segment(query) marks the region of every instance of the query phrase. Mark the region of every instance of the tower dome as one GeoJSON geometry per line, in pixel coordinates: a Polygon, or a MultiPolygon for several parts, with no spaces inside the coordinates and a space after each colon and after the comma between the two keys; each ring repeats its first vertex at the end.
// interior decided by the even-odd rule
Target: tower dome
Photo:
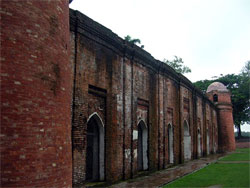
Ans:
{"type": "Polygon", "coordinates": [[[208,93],[212,91],[227,92],[228,92],[228,90],[225,85],[219,82],[213,82],[213,83],[209,85],[206,92],[208,93]]]}

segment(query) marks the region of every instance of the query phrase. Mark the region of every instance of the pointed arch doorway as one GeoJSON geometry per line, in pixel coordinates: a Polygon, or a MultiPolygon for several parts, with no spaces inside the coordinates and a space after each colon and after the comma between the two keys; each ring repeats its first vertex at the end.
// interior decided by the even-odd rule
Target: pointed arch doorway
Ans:
{"type": "Polygon", "coordinates": [[[141,120],[138,125],[138,140],[137,157],[137,162],[138,170],[140,171],[149,169],[148,168],[148,130],[146,125],[144,121],[141,120]]]}
{"type": "Polygon", "coordinates": [[[201,133],[199,128],[197,132],[198,133],[197,136],[198,134],[197,138],[198,144],[197,143],[198,151],[198,157],[201,157],[201,150],[202,152],[201,145],[201,133]]]}
{"type": "Polygon", "coordinates": [[[105,155],[104,148],[104,125],[100,117],[97,113],[93,113],[89,118],[87,124],[87,139],[86,160],[86,180],[89,181],[100,181],[104,180],[105,175],[104,168],[104,153],[105,155]]]}
{"type": "Polygon", "coordinates": [[[184,122],[184,160],[186,161],[191,159],[191,138],[189,128],[189,126],[186,120],[184,122]]]}
{"type": "Polygon", "coordinates": [[[168,132],[168,154],[169,162],[171,165],[174,161],[173,145],[173,128],[171,124],[168,124],[168,130],[167,128],[168,132]]]}
{"type": "Polygon", "coordinates": [[[209,130],[207,128],[207,155],[211,154],[210,153],[210,146],[209,148],[210,144],[210,139],[209,134],[209,130]]]}

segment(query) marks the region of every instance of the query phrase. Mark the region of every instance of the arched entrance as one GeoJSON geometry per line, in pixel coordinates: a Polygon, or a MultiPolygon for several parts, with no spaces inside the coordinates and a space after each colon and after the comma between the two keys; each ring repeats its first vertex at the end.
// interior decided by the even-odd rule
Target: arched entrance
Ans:
{"type": "Polygon", "coordinates": [[[87,124],[87,136],[86,165],[86,180],[89,181],[99,181],[104,180],[104,126],[101,119],[97,113],[95,113],[90,116],[88,121],[87,124]]]}
{"type": "Polygon", "coordinates": [[[169,162],[171,165],[174,161],[173,146],[173,128],[171,124],[168,124],[168,150],[169,162]]]}
{"type": "Polygon", "coordinates": [[[210,153],[209,142],[210,142],[209,138],[210,140],[209,135],[209,130],[207,128],[207,155],[211,154],[210,153]]]}
{"type": "Polygon", "coordinates": [[[148,168],[148,136],[148,132],[147,127],[144,121],[141,120],[138,125],[138,140],[137,157],[138,155],[137,160],[138,170],[147,170],[148,168]]]}
{"type": "Polygon", "coordinates": [[[197,137],[198,143],[197,145],[198,149],[198,157],[201,157],[201,149],[202,151],[201,146],[201,136],[200,129],[198,129],[197,133],[198,131],[198,139],[197,137]]]}
{"type": "Polygon", "coordinates": [[[189,131],[189,127],[187,122],[185,119],[184,124],[184,160],[190,160],[191,158],[191,137],[189,131]]]}
{"type": "Polygon", "coordinates": [[[219,95],[215,94],[213,96],[213,102],[218,102],[218,96],[219,95]]]}
{"type": "Polygon", "coordinates": [[[215,126],[215,124],[213,124],[213,130],[214,130],[212,135],[213,139],[213,143],[212,141],[213,145],[213,153],[216,153],[216,143],[217,145],[216,140],[216,130],[217,130],[215,126]]]}

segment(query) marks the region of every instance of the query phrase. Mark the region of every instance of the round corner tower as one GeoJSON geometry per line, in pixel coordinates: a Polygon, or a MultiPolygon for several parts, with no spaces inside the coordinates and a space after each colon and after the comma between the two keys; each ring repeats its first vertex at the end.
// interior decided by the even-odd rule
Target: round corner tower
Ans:
{"type": "Polygon", "coordinates": [[[0,136],[1,142],[1,179],[0,187],[72,187],[71,117],[72,69],[69,60],[69,0],[1,0],[1,79],[1,132],[0,136]]]}
{"type": "Polygon", "coordinates": [[[221,83],[219,82],[215,82],[211,84],[210,84],[207,89],[207,95],[210,100],[216,105],[218,112],[218,133],[219,139],[218,137],[219,147],[219,151],[221,152],[225,152],[234,151],[235,149],[234,125],[232,110],[231,95],[230,91],[221,83]]]}

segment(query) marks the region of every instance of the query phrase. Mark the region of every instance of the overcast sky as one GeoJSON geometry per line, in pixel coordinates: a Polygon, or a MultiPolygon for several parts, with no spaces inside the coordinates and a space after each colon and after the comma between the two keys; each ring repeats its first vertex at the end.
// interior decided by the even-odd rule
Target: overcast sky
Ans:
{"type": "Polygon", "coordinates": [[[121,37],[129,35],[133,38],[139,38],[145,47],[144,49],[157,59],[162,61],[165,58],[171,60],[175,54],[184,60],[184,63],[191,68],[192,72],[184,75],[193,82],[199,80],[210,79],[214,76],[218,76],[221,74],[239,73],[247,60],[250,60],[250,0],[74,0],[70,5],[70,8],[78,10],[84,14],[108,28],[121,37]]]}
{"type": "Polygon", "coordinates": [[[191,68],[192,72],[184,75],[194,82],[198,80],[209,79],[213,76],[217,76],[221,74],[238,73],[244,65],[245,61],[250,60],[250,0],[125,0],[75,0],[70,4],[70,8],[78,10],[89,17],[107,27],[123,38],[127,35],[140,39],[145,48],[144,49],[157,59],[162,60],[165,58],[171,60],[175,54],[184,60],[184,63],[191,68]]]}

